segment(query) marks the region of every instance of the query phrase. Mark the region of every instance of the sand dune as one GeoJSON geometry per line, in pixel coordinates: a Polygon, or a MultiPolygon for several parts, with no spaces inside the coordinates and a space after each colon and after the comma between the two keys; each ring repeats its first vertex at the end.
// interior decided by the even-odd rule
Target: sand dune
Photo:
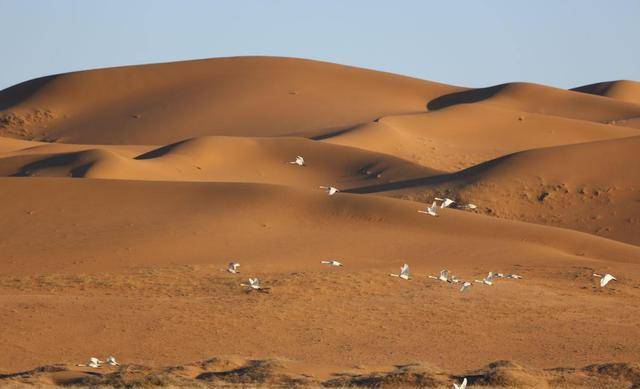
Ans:
{"type": "Polygon", "coordinates": [[[144,147],[144,152],[133,156],[130,149],[121,150],[116,147],[102,147],[88,148],[80,146],[78,151],[70,151],[68,146],[57,148],[30,147],[0,156],[0,176],[56,177],[76,177],[122,179],[177,181],[249,182],[282,184],[309,188],[321,185],[332,185],[346,189],[370,185],[371,181],[384,183],[440,173],[393,156],[366,151],[360,149],[316,142],[302,138],[202,137],[196,138],[157,148],[144,147]],[[299,153],[305,156],[307,166],[299,168],[289,164],[299,153]]]}
{"type": "Polygon", "coordinates": [[[239,57],[93,70],[56,75],[28,81],[0,92],[0,320],[0,384],[104,384],[163,383],[191,385],[298,384],[334,386],[383,385],[446,386],[466,375],[475,386],[610,387],[636,385],[640,338],[636,319],[640,313],[640,172],[640,108],[635,81],[599,83],[569,91],[525,82],[469,89],[358,68],[306,60],[269,57],[239,57]],[[481,279],[489,271],[524,274],[523,280],[499,280],[492,286],[474,284],[469,292],[460,293],[457,286],[428,279],[444,267],[465,280],[481,279]],[[442,209],[438,218],[416,212],[439,195],[477,204],[477,210],[442,209]],[[116,355],[127,367],[91,371],[75,367],[91,355],[116,355]],[[269,294],[245,294],[239,283],[257,275],[271,290],[269,294]],[[388,276],[408,262],[414,275],[410,282],[388,276]],[[594,272],[610,272],[618,277],[605,288],[598,286],[594,272]],[[230,260],[241,262],[239,276],[224,271],[230,260]],[[335,185],[344,191],[328,197],[319,185],[335,185]],[[319,262],[338,258],[346,266],[334,269],[319,262]],[[305,168],[288,164],[297,155],[305,156],[305,168]]]}
{"type": "Polygon", "coordinates": [[[459,104],[428,113],[384,117],[373,123],[362,125],[324,140],[331,143],[347,145],[390,154],[433,168],[452,172],[514,152],[536,148],[640,135],[639,129],[608,125],[594,122],[565,118],[557,116],[516,111],[493,105],[467,104],[459,104]]]}
{"type": "Polygon", "coordinates": [[[501,217],[566,227],[636,244],[640,244],[640,205],[637,194],[640,187],[640,172],[633,167],[640,166],[640,136],[610,140],[524,151],[496,159],[453,174],[425,178],[353,190],[359,193],[371,193],[380,192],[414,200],[429,201],[433,196],[444,195],[481,205],[481,212],[501,217]]]}
{"type": "Polygon", "coordinates": [[[640,105],[628,102],[604,98],[600,96],[586,94],[530,83],[508,83],[490,87],[461,91],[441,96],[429,102],[428,106],[429,110],[436,110],[451,106],[460,104],[479,103],[496,105],[505,108],[532,113],[537,113],[598,122],[610,122],[632,118],[640,116],[640,105]]]}
{"type": "Polygon", "coordinates": [[[590,84],[572,89],[575,91],[608,97],[638,104],[640,104],[640,83],[635,81],[625,80],[616,80],[618,81],[613,81],[590,84]]]}
{"type": "Polygon", "coordinates": [[[0,115],[16,114],[1,134],[39,140],[43,139],[69,143],[112,144],[165,144],[203,135],[262,136],[284,135],[321,129],[350,126],[386,115],[424,111],[426,101],[461,88],[385,73],[307,60],[267,57],[238,57],[103,69],[57,75],[26,82],[0,92],[0,115]]]}

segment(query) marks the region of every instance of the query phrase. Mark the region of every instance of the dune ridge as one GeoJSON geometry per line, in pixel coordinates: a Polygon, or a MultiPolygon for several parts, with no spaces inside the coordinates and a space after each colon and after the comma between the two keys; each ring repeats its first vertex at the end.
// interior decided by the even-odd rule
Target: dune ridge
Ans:
{"type": "Polygon", "coordinates": [[[572,90],[585,93],[603,96],[630,102],[640,104],[640,83],[635,81],[627,80],[619,80],[613,81],[596,83],[574,88],[572,90]]]}

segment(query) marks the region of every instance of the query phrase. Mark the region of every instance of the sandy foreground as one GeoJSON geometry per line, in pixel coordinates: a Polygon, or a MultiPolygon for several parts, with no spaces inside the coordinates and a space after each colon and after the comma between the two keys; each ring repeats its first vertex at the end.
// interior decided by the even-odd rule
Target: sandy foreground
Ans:
{"type": "Polygon", "coordinates": [[[471,89],[328,63],[275,57],[240,57],[105,69],[49,76],[0,90],[0,385],[169,385],[402,386],[447,387],[467,376],[471,386],[630,388],[640,385],[640,86],[635,81],[613,81],[565,90],[535,84],[517,83],[471,89]],[[418,213],[436,197],[449,197],[477,209],[440,208],[438,217],[418,213]],[[463,294],[457,285],[427,278],[444,268],[473,285],[463,294]],[[123,366],[81,367],[91,355],[104,359],[113,354],[123,366]],[[489,271],[522,275],[524,279],[498,279],[492,286],[477,284],[489,271]],[[239,284],[257,276],[270,293],[248,293],[239,284]],[[612,273],[618,278],[602,289],[593,273],[612,273]],[[405,262],[411,267],[412,280],[390,277],[405,262]],[[229,261],[240,262],[240,275],[225,271],[229,261]],[[331,197],[318,187],[330,185],[342,190],[331,197]],[[337,258],[345,267],[329,267],[320,261],[337,258]],[[305,167],[289,164],[298,154],[305,157],[305,167]]]}

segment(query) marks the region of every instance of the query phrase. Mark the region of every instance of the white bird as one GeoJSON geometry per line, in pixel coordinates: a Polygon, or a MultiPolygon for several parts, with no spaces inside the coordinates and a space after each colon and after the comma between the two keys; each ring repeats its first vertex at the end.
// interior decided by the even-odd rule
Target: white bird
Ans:
{"type": "Polygon", "coordinates": [[[266,292],[266,291],[271,288],[265,288],[260,285],[260,282],[258,278],[253,279],[249,277],[249,284],[241,284],[241,286],[250,288],[248,290],[248,291],[252,291],[253,290],[261,292],[266,292]]]}
{"type": "Polygon", "coordinates": [[[325,189],[326,193],[331,196],[339,192],[339,189],[336,188],[332,186],[320,186],[321,189],[325,189]]]}
{"type": "Polygon", "coordinates": [[[441,269],[439,276],[429,276],[429,278],[439,280],[445,282],[449,282],[450,280],[449,276],[449,272],[447,269],[443,269],[442,271],[441,269]]]}
{"type": "Polygon", "coordinates": [[[465,291],[472,285],[471,282],[465,281],[462,285],[460,289],[460,292],[464,292],[465,291]]]}
{"type": "Polygon", "coordinates": [[[452,384],[454,385],[454,389],[466,389],[467,383],[467,378],[465,377],[460,385],[455,384],[457,383],[452,384]]]}
{"type": "Polygon", "coordinates": [[[491,272],[489,272],[487,276],[482,280],[475,280],[475,282],[485,284],[490,286],[493,285],[494,274],[491,272]]]}
{"type": "Polygon", "coordinates": [[[103,364],[104,362],[95,357],[91,357],[89,361],[92,363],[99,364],[103,364]]]}
{"type": "Polygon", "coordinates": [[[595,273],[592,275],[601,278],[600,282],[600,286],[603,287],[607,285],[610,281],[614,280],[618,281],[617,280],[612,274],[607,273],[603,275],[602,275],[595,273]]]}
{"type": "Polygon", "coordinates": [[[229,262],[227,270],[229,273],[236,274],[240,273],[238,269],[240,266],[240,264],[236,262],[229,262]]]}
{"type": "Polygon", "coordinates": [[[477,207],[476,205],[472,204],[467,204],[463,206],[463,208],[468,209],[476,209],[477,207]]]}
{"type": "Polygon", "coordinates": [[[344,265],[340,262],[335,260],[332,260],[328,261],[321,261],[322,264],[326,264],[327,265],[339,267],[343,266],[344,265]]]}
{"type": "Polygon", "coordinates": [[[450,206],[452,204],[456,201],[448,198],[442,198],[436,197],[435,200],[440,201],[442,202],[440,206],[440,208],[446,208],[450,206]]]}
{"type": "Polygon", "coordinates": [[[293,164],[299,166],[306,166],[305,163],[304,158],[301,156],[296,156],[295,161],[291,161],[288,163],[293,164]]]}
{"type": "Polygon", "coordinates": [[[409,280],[411,277],[408,264],[403,264],[403,265],[399,274],[390,274],[390,276],[397,277],[407,280],[409,280]]]}
{"type": "Polygon", "coordinates": [[[119,364],[113,356],[109,356],[106,361],[106,363],[112,366],[119,366],[119,364]]]}
{"type": "Polygon", "coordinates": [[[438,216],[436,202],[434,201],[431,206],[426,208],[426,210],[420,210],[417,212],[422,213],[429,214],[429,215],[437,217],[438,216]]]}
{"type": "Polygon", "coordinates": [[[79,364],[76,366],[83,367],[100,368],[101,366],[104,362],[95,357],[91,357],[88,362],[87,364],[79,364]]]}
{"type": "Polygon", "coordinates": [[[510,274],[506,275],[506,278],[517,279],[523,279],[524,277],[520,275],[514,274],[510,274]]]}

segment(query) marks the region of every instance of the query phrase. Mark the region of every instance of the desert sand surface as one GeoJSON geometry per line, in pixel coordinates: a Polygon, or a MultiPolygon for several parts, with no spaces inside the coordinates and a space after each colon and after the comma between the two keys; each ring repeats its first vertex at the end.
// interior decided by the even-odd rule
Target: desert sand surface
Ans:
{"type": "Polygon", "coordinates": [[[466,376],[473,387],[632,387],[640,385],[640,169],[640,92],[635,81],[608,82],[566,90],[535,84],[515,83],[472,89],[317,61],[269,57],[236,57],[83,71],[27,81],[0,92],[0,359],[1,385],[175,385],[396,386],[449,387],[466,376]],[[458,285],[428,278],[444,268],[473,285],[463,293],[458,285]],[[437,197],[455,198],[457,206],[439,209],[437,218],[420,212],[437,197]],[[105,357],[115,355],[123,366],[80,367],[90,356],[105,357]],[[476,283],[491,272],[523,275],[522,279],[497,279],[492,286],[476,283]],[[248,292],[241,285],[257,276],[269,293],[248,292]],[[406,262],[411,267],[411,280],[389,277],[406,262]],[[602,288],[593,273],[612,273],[618,278],[602,288]],[[239,275],[225,271],[230,261],[240,262],[239,275]],[[334,186],[341,191],[330,197],[320,186],[334,186]],[[322,265],[320,261],[338,259],[344,267],[322,265]],[[305,167],[289,163],[299,155],[304,156],[305,167]]]}

